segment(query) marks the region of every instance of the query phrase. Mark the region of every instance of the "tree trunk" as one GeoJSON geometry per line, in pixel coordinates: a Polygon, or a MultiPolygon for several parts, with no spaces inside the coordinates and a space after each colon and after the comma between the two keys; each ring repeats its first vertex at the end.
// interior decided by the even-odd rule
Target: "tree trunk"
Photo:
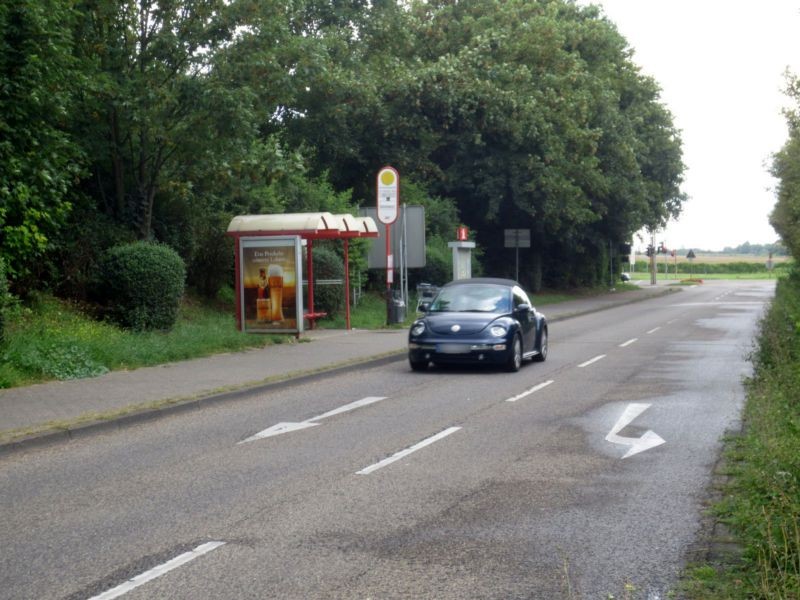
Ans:
{"type": "Polygon", "coordinates": [[[124,218],[126,203],[125,195],[124,164],[120,151],[120,143],[121,145],[118,113],[115,107],[111,107],[109,115],[111,139],[111,156],[114,185],[114,203],[113,210],[116,218],[120,220],[124,218]]]}
{"type": "Polygon", "coordinates": [[[136,211],[136,222],[139,239],[144,240],[151,238],[154,201],[156,190],[155,184],[148,184],[150,185],[140,187],[137,194],[136,211]]]}

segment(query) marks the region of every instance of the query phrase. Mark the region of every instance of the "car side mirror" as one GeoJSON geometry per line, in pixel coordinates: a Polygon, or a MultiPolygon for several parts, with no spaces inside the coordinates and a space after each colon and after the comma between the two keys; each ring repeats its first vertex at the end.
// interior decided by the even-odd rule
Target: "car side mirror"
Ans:
{"type": "Polygon", "coordinates": [[[418,305],[417,310],[423,313],[428,313],[430,310],[431,306],[431,302],[429,301],[423,301],[418,303],[418,305]]]}
{"type": "Polygon", "coordinates": [[[531,311],[532,309],[531,305],[523,303],[524,304],[520,304],[515,307],[514,311],[518,313],[526,313],[531,311]]]}

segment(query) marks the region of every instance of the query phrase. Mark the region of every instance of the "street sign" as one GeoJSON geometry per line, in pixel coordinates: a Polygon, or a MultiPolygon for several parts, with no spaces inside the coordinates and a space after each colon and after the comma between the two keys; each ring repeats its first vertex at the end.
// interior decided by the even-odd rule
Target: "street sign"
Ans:
{"type": "Polygon", "coordinates": [[[531,248],[531,242],[530,229],[504,229],[504,244],[506,248],[531,248]]]}
{"type": "MultiPolygon", "coordinates": [[[[406,205],[401,208],[396,222],[389,227],[391,242],[390,254],[397,256],[403,255],[403,262],[406,268],[421,268],[426,266],[425,208],[417,205],[406,205]]],[[[379,228],[379,237],[370,247],[368,251],[368,269],[386,269],[385,228],[379,228]]],[[[359,215],[371,217],[377,219],[376,209],[372,207],[359,208],[359,215]]]]}
{"type": "Polygon", "coordinates": [[[379,171],[377,177],[377,217],[380,222],[388,225],[393,223],[398,219],[399,196],[399,174],[394,168],[386,166],[379,171]]]}
{"type": "Polygon", "coordinates": [[[530,229],[504,229],[504,246],[507,248],[516,248],[516,259],[515,278],[519,280],[519,248],[531,248],[531,242],[530,229]]]}

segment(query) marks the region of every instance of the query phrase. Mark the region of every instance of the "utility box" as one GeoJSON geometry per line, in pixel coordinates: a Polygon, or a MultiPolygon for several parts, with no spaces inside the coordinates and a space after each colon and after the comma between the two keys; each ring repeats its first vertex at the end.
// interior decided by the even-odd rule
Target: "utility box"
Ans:
{"type": "Polygon", "coordinates": [[[453,254],[453,280],[466,279],[471,278],[471,250],[476,247],[475,242],[467,241],[448,242],[448,247],[452,248],[453,254]]]}

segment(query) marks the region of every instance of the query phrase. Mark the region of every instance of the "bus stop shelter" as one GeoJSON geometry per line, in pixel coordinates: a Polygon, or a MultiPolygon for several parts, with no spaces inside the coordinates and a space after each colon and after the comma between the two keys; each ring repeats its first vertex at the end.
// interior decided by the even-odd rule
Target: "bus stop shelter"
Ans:
{"type": "MultiPolygon", "coordinates": [[[[324,317],[325,313],[314,311],[314,298],[313,248],[315,240],[342,240],[344,247],[344,286],[346,329],[351,329],[350,314],[349,240],[359,238],[378,238],[377,226],[371,217],[355,217],[349,214],[335,214],[327,212],[258,215],[241,215],[233,218],[227,229],[227,234],[235,239],[236,311],[237,328],[242,331],[244,322],[243,305],[244,285],[242,274],[242,241],[247,240],[300,238],[306,249],[307,300],[304,305],[308,308],[303,314],[313,330],[315,320],[324,317]]],[[[299,322],[297,334],[302,330],[302,322],[299,322]]],[[[296,282],[299,289],[303,282],[296,282]]]]}

